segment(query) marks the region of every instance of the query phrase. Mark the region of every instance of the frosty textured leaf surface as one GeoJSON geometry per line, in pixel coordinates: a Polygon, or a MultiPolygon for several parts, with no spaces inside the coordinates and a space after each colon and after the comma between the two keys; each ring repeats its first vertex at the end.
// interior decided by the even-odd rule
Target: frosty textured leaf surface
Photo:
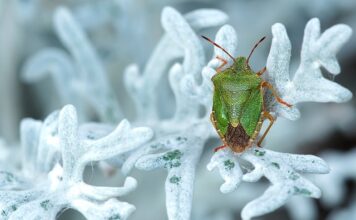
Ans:
{"type": "MultiPolygon", "coordinates": [[[[185,53],[190,53],[187,46],[192,46],[191,49],[194,48],[195,54],[201,55],[202,51],[201,50],[200,42],[197,42],[198,37],[192,33],[192,29],[199,33],[203,29],[209,28],[221,25],[227,21],[227,15],[218,10],[206,9],[200,9],[186,14],[184,17],[172,8],[167,7],[162,15],[162,21],[167,27],[167,33],[161,39],[148,61],[141,75],[139,69],[136,65],[132,65],[127,68],[124,74],[125,76],[125,85],[135,102],[138,117],[138,121],[144,121],[158,119],[157,110],[156,89],[159,85],[160,79],[162,78],[173,61],[178,59],[184,57],[185,53]],[[184,35],[184,37],[193,37],[196,44],[189,44],[190,38],[185,38],[181,43],[176,35],[178,31],[180,36],[186,33],[190,33],[189,36],[184,35]],[[178,25],[178,23],[184,25],[176,30],[168,26],[173,25],[173,24],[178,25]]],[[[203,64],[204,53],[202,56],[193,57],[197,62],[193,63],[189,60],[185,59],[185,68],[193,68],[191,74],[198,74],[203,64]]],[[[173,82],[178,85],[178,81],[173,82]]]]}
{"type": "MultiPolygon", "coordinates": [[[[291,79],[289,69],[291,54],[291,45],[284,26],[280,24],[272,25],[273,40],[267,63],[268,72],[266,79],[273,84],[278,91],[282,98],[293,105],[291,109],[277,103],[268,93],[265,97],[268,110],[276,115],[296,120],[300,115],[296,103],[309,101],[320,102],[343,102],[349,100],[352,96],[351,92],[338,84],[323,77],[320,67],[325,67],[330,73],[335,75],[340,73],[340,68],[336,59],[336,54],[351,35],[351,29],[345,25],[336,25],[328,29],[320,35],[320,24],[318,19],[311,19],[306,26],[301,55],[301,64],[291,79]]],[[[254,147],[240,154],[234,154],[227,149],[216,152],[208,166],[209,171],[217,167],[225,182],[220,189],[223,193],[234,191],[241,181],[254,182],[264,176],[271,182],[271,186],[258,198],[248,203],[243,209],[241,214],[243,219],[248,219],[268,213],[284,205],[291,196],[296,195],[319,198],[321,194],[321,190],[299,173],[311,173],[322,174],[330,172],[327,164],[321,159],[315,156],[307,155],[298,155],[275,152],[259,148],[254,147]],[[246,161],[252,165],[253,169],[242,174],[238,159],[246,161]]],[[[235,51],[235,43],[225,40],[226,48],[231,47],[231,52],[235,51]]],[[[220,65],[221,61],[214,59],[209,64],[214,68],[220,65]]],[[[224,41],[218,42],[222,38],[217,37],[216,41],[224,47],[224,41]]],[[[227,32],[233,32],[225,26],[219,30],[223,32],[225,27],[227,32]]],[[[222,57],[226,56],[218,50],[214,52],[222,57]]]]}
{"type": "MultiPolygon", "coordinates": [[[[55,10],[54,26],[59,38],[69,53],[53,48],[48,48],[36,54],[27,62],[22,75],[24,81],[32,83],[41,79],[48,73],[53,77],[62,101],[74,103],[77,109],[70,105],[52,113],[43,121],[24,119],[21,124],[22,167],[20,171],[0,171],[0,215],[5,219],[54,219],[58,212],[70,207],[78,210],[88,219],[127,219],[136,208],[132,205],[118,199],[134,190],[138,184],[134,178],[127,177],[122,187],[93,186],[83,181],[83,171],[88,164],[98,162],[110,169],[118,168],[127,176],[134,167],[147,172],[156,169],[165,169],[167,173],[165,184],[167,216],[171,220],[189,220],[191,215],[196,169],[208,138],[218,137],[209,120],[212,104],[213,87],[211,79],[222,62],[217,56],[228,60],[227,69],[233,62],[223,51],[215,47],[211,60],[207,62],[204,49],[207,43],[198,35],[205,29],[222,25],[228,20],[227,15],[216,9],[199,9],[183,15],[173,8],[165,7],[162,12],[161,23],[165,32],[142,71],[136,64],[128,66],[124,73],[124,85],[133,99],[137,115],[134,123],[151,127],[132,128],[128,120],[122,120],[118,126],[100,123],[87,123],[79,126],[79,119],[86,119],[85,103],[90,103],[98,113],[101,121],[113,123],[121,119],[121,112],[99,57],[82,27],[68,9],[62,7],[55,10]],[[175,108],[170,117],[163,116],[159,108],[171,106],[175,101],[175,108]],[[165,104],[161,97],[162,93],[170,98],[165,104]],[[160,84],[168,79],[169,85],[160,84]],[[169,89],[163,93],[160,89],[169,89]],[[172,91],[174,98],[170,97],[172,91]]],[[[334,76],[341,72],[335,55],[350,36],[351,30],[347,25],[336,25],[321,33],[319,21],[313,18],[306,26],[302,48],[300,66],[294,74],[290,74],[291,45],[284,26],[280,23],[272,26],[273,37],[271,49],[267,61],[268,72],[263,75],[275,87],[282,98],[294,106],[290,109],[279,105],[268,92],[265,97],[267,110],[275,116],[297,119],[300,115],[296,105],[301,102],[343,102],[351,98],[351,92],[324,76],[319,68],[324,68],[334,76]]],[[[250,200],[242,211],[242,218],[246,220],[269,213],[284,205],[293,195],[320,198],[321,190],[301,174],[308,173],[320,174],[329,172],[327,164],[320,158],[310,155],[298,155],[271,151],[254,146],[241,154],[235,154],[227,148],[213,154],[207,170],[218,170],[224,182],[219,189],[224,194],[239,190],[241,182],[255,182],[264,177],[271,183],[265,192],[262,185],[247,184],[259,197],[235,201],[243,204],[250,200]]],[[[231,25],[224,25],[216,32],[215,41],[235,57],[239,56],[237,33],[231,25]]],[[[336,201],[341,193],[331,186],[330,195],[336,201]]],[[[234,218],[222,212],[217,218],[234,218]]]]}
{"type": "Polygon", "coordinates": [[[136,167],[140,169],[148,170],[156,168],[167,168],[168,173],[165,185],[166,194],[166,205],[169,219],[189,219],[190,215],[193,191],[196,164],[198,163],[201,154],[202,148],[191,148],[188,146],[201,146],[200,140],[195,140],[191,137],[188,142],[183,145],[181,143],[180,148],[171,150],[164,153],[154,154],[150,154],[142,157],[136,162],[136,167]]]}
{"type": "Polygon", "coordinates": [[[319,198],[321,194],[321,190],[308,180],[303,177],[300,173],[314,173],[323,174],[329,172],[329,168],[323,160],[315,156],[309,155],[299,155],[275,152],[273,151],[254,147],[240,154],[233,154],[230,149],[219,150],[212,158],[208,166],[209,171],[217,167],[221,175],[225,182],[220,189],[223,193],[231,192],[237,188],[241,181],[250,182],[255,182],[259,180],[264,176],[271,182],[271,186],[265,191],[263,195],[247,204],[243,209],[241,214],[243,219],[249,219],[271,212],[285,204],[290,197],[294,195],[300,195],[308,197],[319,198]],[[243,176],[237,158],[247,161],[253,166],[253,169],[243,174],[243,176]]]}
{"type": "Polygon", "coordinates": [[[73,106],[67,105],[59,112],[52,113],[43,123],[29,119],[24,120],[21,127],[23,146],[28,154],[24,161],[30,160],[35,164],[31,166],[32,172],[38,173],[35,179],[21,180],[14,174],[7,172],[0,172],[0,185],[2,190],[0,194],[0,207],[3,219],[55,219],[57,213],[63,209],[71,207],[76,209],[89,219],[127,219],[135,209],[133,205],[119,201],[117,197],[124,196],[136,188],[137,182],[133,177],[127,177],[123,187],[103,187],[89,185],[83,182],[83,174],[85,166],[92,161],[105,160],[136,148],[152,138],[153,134],[151,129],[142,127],[138,128],[131,128],[129,122],[124,120],[110,133],[94,140],[88,139],[81,139],[79,135],[79,128],[76,110],[73,106]],[[47,153],[59,146],[55,151],[59,153],[61,160],[54,160],[55,164],[48,173],[36,164],[45,165],[48,157],[53,158],[47,153]],[[50,142],[51,138],[58,138],[58,141],[50,142]]]}
{"type": "Polygon", "coordinates": [[[232,151],[228,150],[229,151],[222,151],[213,155],[212,159],[211,157],[211,162],[207,165],[207,169],[211,172],[214,168],[218,168],[219,171],[222,178],[224,179],[225,183],[220,187],[220,191],[223,193],[228,193],[233,191],[236,190],[242,180],[243,173],[239,165],[239,162],[235,156],[234,156],[232,151]]]}
{"type": "Polygon", "coordinates": [[[342,24],[336,25],[326,30],[324,33],[320,34],[320,23],[318,19],[314,18],[309,21],[305,29],[304,37],[301,54],[301,64],[291,79],[289,68],[291,53],[291,45],[284,26],[278,23],[272,26],[273,38],[270,53],[267,60],[268,80],[273,83],[283,99],[294,105],[291,109],[287,107],[274,103],[272,103],[271,109],[281,116],[289,119],[294,120],[300,117],[300,113],[295,104],[302,102],[344,102],[349,100],[352,96],[351,92],[337,83],[323,77],[321,70],[322,66],[333,75],[340,74],[340,68],[336,58],[336,54],[339,50],[351,36],[352,31],[350,27],[342,24]]]}
{"type": "Polygon", "coordinates": [[[139,169],[148,170],[159,168],[164,168],[168,170],[165,186],[167,214],[170,220],[186,220],[190,218],[196,166],[199,161],[205,142],[213,133],[210,127],[207,114],[199,117],[199,104],[203,104],[208,114],[211,101],[208,94],[211,92],[210,77],[212,73],[204,70],[205,56],[200,38],[196,35],[195,31],[224,23],[227,17],[222,12],[215,10],[198,10],[183,16],[173,8],[167,7],[162,12],[161,22],[166,33],[161,40],[151,58],[147,64],[144,73],[140,77],[138,68],[134,66],[128,67],[126,74],[126,86],[134,97],[137,108],[146,117],[141,120],[140,113],[138,121],[147,121],[156,130],[156,138],[144,147],[130,154],[122,168],[123,173],[128,173],[134,166],[139,169]],[[175,112],[172,118],[159,121],[155,105],[156,92],[151,84],[156,85],[169,66],[169,82],[174,94],[176,106],[175,112]],[[182,57],[184,61],[176,63],[170,67],[171,60],[182,57]],[[199,91],[194,87],[203,77],[203,84],[199,91]],[[157,62],[161,63],[160,67],[154,66],[157,62]],[[210,15],[216,15],[215,19],[211,19],[210,15]],[[155,74],[152,76],[153,66],[155,74]],[[194,89],[188,91],[187,87],[194,89]],[[171,126],[174,122],[175,126],[171,126]]]}

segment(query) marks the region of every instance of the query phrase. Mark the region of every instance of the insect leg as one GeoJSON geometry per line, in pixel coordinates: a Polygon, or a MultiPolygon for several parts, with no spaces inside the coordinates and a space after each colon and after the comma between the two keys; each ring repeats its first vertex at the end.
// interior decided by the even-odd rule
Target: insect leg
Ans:
{"type": "Polygon", "coordinates": [[[225,65],[227,64],[227,60],[226,60],[223,58],[219,56],[216,56],[216,60],[217,59],[223,62],[216,70],[218,72],[220,72],[225,65]]]}
{"type": "Polygon", "coordinates": [[[215,148],[214,147],[214,152],[216,152],[227,147],[228,146],[223,145],[215,148]]]}
{"type": "Polygon", "coordinates": [[[259,76],[261,76],[264,72],[265,74],[266,68],[267,67],[264,67],[264,68],[257,72],[256,74],[259,76]]]}
{"type": "Polygon", "coordinates": [[[266,81],[263,81],[260,86],[262,87],[266,87],[271,90],[273,95],[279,103],[284,105],[290,108],[291,106],[292,108],[292,105],[286,102],[278,96],[278,95],[276,91],[270,83],[266,81]]]}
{"type": "Polygon", "coordinates": [[[270,112],[265,111],[263,113],[263,118],[267,119],[265,118],[267,118],[270,122],[269,126],[268,126],[263,135],[258,142],[257,145],[258,146],[260,147],[262,142],[263,142],[264,139],[271,128],[275,121],[274,117],[269,113],[270,112]]]}

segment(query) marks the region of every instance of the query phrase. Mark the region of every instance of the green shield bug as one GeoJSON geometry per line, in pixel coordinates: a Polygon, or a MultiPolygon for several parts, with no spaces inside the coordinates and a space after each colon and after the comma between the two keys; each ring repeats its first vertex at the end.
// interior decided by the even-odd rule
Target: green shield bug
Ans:
{"type": "Polygon", "coordinates": [[[212,111],[210,117],[211,121],[222,141],[224,145],[214,149],[217,151],[228,146],[233,151],[239,153],[252,146],[260,131],[263,122],[266,118],[271,122],[257,144],[259,147],[275,121],[273,116],[266,110],[264,101],[265,89],[269,89],[278,102],[288,107],[292,106],[280,98],[271,84],[260,76],[266,71],[266,67],[256,73],[249,67],[249,60],[254,51],[257,47],[265,38],[264,36],[259,42],[255,44],[248,57],[239,57],[235,58],[219,45],[207,37],[203,36],[202,37],[223,51],[233,60],[233,64],[224,70],[221,68],[227,64],[226,60],[218,56],[216,58],[223,62],[216,70],[217,72],[211,79],[214,85],[213,102],[212,111]]]}

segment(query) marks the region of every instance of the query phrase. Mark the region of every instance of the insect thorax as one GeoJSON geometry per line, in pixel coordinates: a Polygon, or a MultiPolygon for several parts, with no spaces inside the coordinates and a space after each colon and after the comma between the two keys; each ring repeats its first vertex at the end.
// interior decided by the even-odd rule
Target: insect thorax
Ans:
{"type": "Polygon", "coordinates": [[[251,70],[248,64],[247,63],[247,59],[244,57],[238,57],[234,60],[236,61],[233,63],[232,67],[237,73],[245,71],[251,70]]]}

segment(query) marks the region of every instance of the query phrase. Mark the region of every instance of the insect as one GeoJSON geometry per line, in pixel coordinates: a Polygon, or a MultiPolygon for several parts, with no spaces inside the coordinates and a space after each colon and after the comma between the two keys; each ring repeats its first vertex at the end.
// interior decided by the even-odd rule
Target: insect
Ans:
{"type": "Polygon", "coordinates": [[[266,70],[266,66],[261,71],[255,72],[250,68],[249,63],[250,58],[256,48],[265,38],[264,37],[257,42],[251,51],[248,57],[239,57],[235,58],[219,45],[207,37],[203,36],[202,37],[223,51],[233,60],[233,64],[225,70],[221,69],[227,64],[227,60],[219,56],[215,57],[223,63],[216,69],[217,73],[211,79],[214,85],[213,102],[212,111],[210,117],[211,121],[222,141],[223,145],[219,147],[215,148],[215,152],[223,148],[228,147],[233,151],[239,153],[244,151],[252,145],[256,139],[261,129],[262,124],[265,119],[269,120],[269,125],[256,145],[260,146],[276,119],[265,109],[264,95],[267,88],[271,91],[277,102],[288,107],[292,106],[280,98],[271,84],[267,81],[263,80],[262,75],[266,70]]]}

